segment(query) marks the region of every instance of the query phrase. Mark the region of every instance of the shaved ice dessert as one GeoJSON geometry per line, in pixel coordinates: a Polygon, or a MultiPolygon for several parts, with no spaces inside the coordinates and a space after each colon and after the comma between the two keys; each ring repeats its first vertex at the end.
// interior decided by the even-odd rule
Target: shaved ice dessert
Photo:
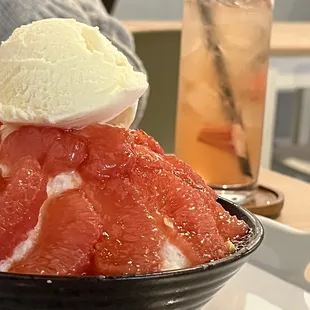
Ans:
{"type": "Polygon", "coordinates": [[[231,216],[217,203],[215,194],[192,169],[172,155],[165,155],[160,146],[142,131],[132,131],[107,125],[95,125],[84,129],[67,131],[59,129],[29,126],[19,128],[3,140],[0,152],[1,164],[7,174],[1,178],[0,239],[8,242],[1,242],[0,253],[2,271],[36,274],[79,275],[84,274],[99,275],[140,274],[187,267],[205,263],[222,258],[230,254],[232,250],[230,241],[245,235],[248,228],[244,223],[231,216]]]}
{"type": "MultiPolygon", "coordinates": [[[[0,271],[23,274],[60,275],[97,275],[112,276],[134,274],[144,274],[190,267],[224,258],[235,251],[234,242],[239,240],[248,233],[248,225],[226,212],[216,200],[217,196],[189,166],[172,155],[167,155],[156,141],[141,130],[130,130],[127,122],[125,126],[122,117],[128,120],[127,110],[132,114],[142,87],[146,88],[144,79],[132,79],[138,92],[131,89],[130,96],[126,99],[126,85],[122,84],[121,99],[103,102],[101,107],[97,100],[94,109],[104,112],[104,120],[91,123],[89,115],[83,119],[83,126],[64,126],[64,124],[78,124],[79,116],[67,111],[68,118],[59,117],[59,124],[52,118],[30,114],[35,118],[24,117],[19,120],[18,116],[26,113],[13,114],[14,109],[27,109],[27,105],[18,105],[26,92],[14,101],[14,92],[0,96],[0,102],[9,98],[11,103],[0,114],[10,111],[9,117],[2,117],[0,156],[0,271]],[[110,119],[118,119],[118,123],[108,124],[110,119]],[[15,120],[8,122],[10,116],[15,120]]],[[[51,101],[45,102],[44,111],[56,111],[47,106],[62,99],[54,92],[51,101]]],[[[8,60],[3,60],[0,46],[0,66],[5,65],[9,73],[8,60]]],[[[52,24],[58,29],[59,25],[66,25],[66,21],[53,20],[52,24]]],[[[126,79],[138,75],[126,67],[126,79]]],[[[79,24],[75,29],[70,19],[69,31],[84,30],[79,24]]],[[[35,96],[27,99],[30,107],[36,106],[35,96]]],[[[32,60],[31,47],[27,54],[34,66],[41,66],[32,60]]],[[[7,79],[5,83],[14,89],[14,80],[7,79]]],[[[13,62],[14,71],[25,62],[13,62]]],[[[48,23],[48,31],[54,28],[48,23]]],[[[29,81],[25,80],[25,90],[29,81]]],[[[103,99],[108,97],[106,90],[103,99]]],[[[45,29],[41,23],[41,32],[45,29]]],[[[71,101],[69,106],[75,107],[71,101]]]]}

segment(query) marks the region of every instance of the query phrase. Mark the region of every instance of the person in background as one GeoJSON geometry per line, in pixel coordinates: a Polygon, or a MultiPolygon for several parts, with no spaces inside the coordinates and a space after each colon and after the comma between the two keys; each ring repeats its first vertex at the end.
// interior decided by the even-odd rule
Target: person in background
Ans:
{"type": "MultiPolygon", "coordinates": [[[[117,19],[109,15],[101,0],[0,0],[0,42],[7,40],[14,30],[22,25],[30,23],[36,20],[51,18],[73,18],[80,22],[93,26],[98,26],[100,30],[120,51],[124,53],[136,71],[146,72],[142,63],[135,53],[135,47],[133,37],[121,24],[117,19]]],[[[131,128],[137,128],[143,116],[147,101],[148,93],[146,93],[139,101],[136,117],[131,128]]]]}

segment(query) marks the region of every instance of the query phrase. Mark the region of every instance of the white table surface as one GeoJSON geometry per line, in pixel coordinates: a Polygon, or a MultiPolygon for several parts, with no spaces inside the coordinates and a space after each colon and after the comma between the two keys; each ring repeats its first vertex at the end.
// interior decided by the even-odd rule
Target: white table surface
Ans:
{"type": "Polygon", "coordinates": [[[235,275],[223,289],[217,294],[215,298],[208,303],[202,310],[310,310],[310,293],[307,292],[300,288],[282,280],[250,264],[246,264],[237,275],[235,275]]]}

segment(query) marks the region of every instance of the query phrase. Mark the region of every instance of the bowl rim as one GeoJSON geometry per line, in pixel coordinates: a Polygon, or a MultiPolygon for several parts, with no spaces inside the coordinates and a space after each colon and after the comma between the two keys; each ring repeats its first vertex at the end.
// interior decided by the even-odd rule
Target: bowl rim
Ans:
{"type": "Polygon", "coordinates": [[[233,202],[219,196],[217,200],[221,205],[227,204],[234,208],[242,217],[247,219],[248,224],[254,228],[252,230],[253,236],[248,245],[244,247],[232,254],[224,258],[208,263],[186,268],[174,270],[160,271],[160,272],[137,275],[107,276],[102,275],[94,276],[73,276],[41,275],[19,274],[4,272],[0,272],[0,279],[5,278],[13,280],[27,280],[59,281],[64,281],[68,282],[73,281],[80,280],[91,282],[97,281],[102,282],[118,281],[147,280],[145,279],[152,280],[181,276],[203,272],[204,271],[217,269],[226,266],[250,255],[259,247],[263,240],[264,236],[264,231],[263,226],[257,217],[245,208],[233,202]]]}

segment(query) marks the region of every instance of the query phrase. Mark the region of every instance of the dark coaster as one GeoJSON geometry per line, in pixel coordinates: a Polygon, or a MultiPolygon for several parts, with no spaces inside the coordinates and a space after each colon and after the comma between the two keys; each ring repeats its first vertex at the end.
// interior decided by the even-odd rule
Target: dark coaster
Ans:
{"type": "Polygon", "coordinates": [[[283,193],[277,190],[265,186],[259,185],[255,193],[253,200],[243,205],[246,208],[255,214],[260,215],[271,218],[277,218],[281,213],[284,203],[284,197],[283,193]]]}

